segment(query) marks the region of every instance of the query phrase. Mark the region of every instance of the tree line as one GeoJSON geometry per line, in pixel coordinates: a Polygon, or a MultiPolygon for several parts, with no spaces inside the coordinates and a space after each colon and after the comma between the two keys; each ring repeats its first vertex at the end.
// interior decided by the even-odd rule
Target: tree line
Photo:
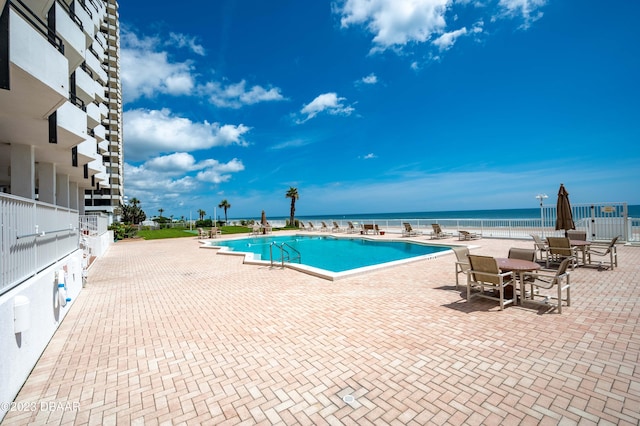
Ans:
{"type": "MultiPolygon", "coordinates": [[[[145,221],[147,217],[145,212],[141,209],[141,201],[134,197],[130,201],[128,204],[121,206],[122,215],[121,220],[125,223],[129,223],[137,225],[145,221]]],[[[288,191],[286,192],[285,197],[291,199],[289,224],[295,224],[295,204],[299,197],[298,190],[294,187],[290,187],[288,191]]],[[[217,205],[224,211],[225,224],[228,220],[227,211],[232,207],[226,198],[217,205]]],[[[201,222],[205,220],[206,211],[200,208],[197,212],[201,222]]],[[[163,218],[164,208],[158,209],[161,218],[163,218]]]]}

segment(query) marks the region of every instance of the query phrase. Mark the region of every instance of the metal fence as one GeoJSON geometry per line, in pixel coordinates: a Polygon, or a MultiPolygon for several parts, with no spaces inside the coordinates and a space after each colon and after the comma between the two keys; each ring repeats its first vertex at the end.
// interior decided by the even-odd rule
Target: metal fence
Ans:
{"type": "MultiPolygon", "coordinates": [[[[540,210],[540,216],[535,218],[496,219],[488,218],[468,218],[462,219],[440,218],[430,218],[376,219],[364,217],[348,219],[357,228],[363,224],[376,224],[382,229],[390,233],[402,233],[403,223],[410,223],[413,228],[425,234],[432,232],[432,224],[439,224],[445,232],[456,234],[461,230],[475,232],[487,238],[500,238],[529,239],[532,233],[538,234],[545,238],[551,236],[564,236],[564,231],[555,231],[556,211],[556,206],[543,206],[540,210]]],[[[627,203],[611,203],[577,204],[571,206],[576,229],[586,231],[589,240],[610,240],[616,236],[620,236],[620,241],[629,242],[640,242],[640,218],[628,218],[628,212],[627,203]]],[[[342,228],[347,227],[348,221],[344,219],[314,219],[310,220],[301,218],[304,223],[312,222],[319,229],[318,225],[325,222],[330,229],[334,221],[342,228]]],[[[285,227],[286,220],[270,220],[271,227],[285,227]]]]}
{"type": "Polygon", "coordinates": [[[79,215],[79,226],[82,234],[90,236],[96,236],[104,234],[108,229],[109,223],[109,219],[107,215],[103,213],[91,213],[93,214],[79,215]]]}
{"type": "Polygon", "coordinates": [[[78,226],[78,211],[64,207],[52,205],[6,194],[0,194],[0,294],[5,292],[71,253],[78,248],[79,237],[78,226]]]}

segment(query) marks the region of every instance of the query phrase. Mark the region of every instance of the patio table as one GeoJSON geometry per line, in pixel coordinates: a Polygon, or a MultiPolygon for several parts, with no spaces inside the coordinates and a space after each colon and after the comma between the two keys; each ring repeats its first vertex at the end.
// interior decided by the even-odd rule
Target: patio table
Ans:
{"type": "Polygon", "coordinates": [[[536,271],[542,268],[538,263],[526,260],[521,259],[505,258],[495,258],[497,262],[499,269],[503,271],[512,271],[516,275],[516,279],[520,281],[520,292],[521,302],[526,298],[525,293],[524,284],[524,280],[522,276],[523,272],[527,272],[536,271]]]}
{"type": "Polygon", "coordinates": [[[576,249],[581,251],[582,255],[582,263],[581,265],[578,258],[577,260],[578,266],[582,266],[587,264],[586,260],[588,249],[591,245],[591,241],[579,240],[570,240],[570,244],[572,248],[576,249]]]}

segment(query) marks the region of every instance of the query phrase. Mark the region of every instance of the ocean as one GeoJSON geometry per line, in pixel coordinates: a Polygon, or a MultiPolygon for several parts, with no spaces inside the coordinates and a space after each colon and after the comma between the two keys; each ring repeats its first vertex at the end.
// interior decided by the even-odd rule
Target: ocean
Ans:
{"type": "MultiPolygon", "coordinates": [[[[524,209],[505,209],[483,210],[448,211],[426,212],[375,213],[341,214],[330,215],[332,214],[296,216],[296,219],[307,221],[328,220],[360,220],[365,219],[369,220],[418,219],[540,219],[540,208],[526,208],[524,209]]],[[[640,218],[640,205],[628,205],[628,216],[634,218],[640,218]]],[[[269,217],[269,219],[278,220],[286,220],[288,217],[269,217]]]]}

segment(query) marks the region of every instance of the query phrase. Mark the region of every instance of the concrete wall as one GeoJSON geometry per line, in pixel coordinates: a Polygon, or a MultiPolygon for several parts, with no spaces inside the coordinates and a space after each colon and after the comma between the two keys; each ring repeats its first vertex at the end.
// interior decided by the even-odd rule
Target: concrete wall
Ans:
{"type": "MultiPolygon", "coordinates": [[[[57,329],[71,307],[82,288],[82,251],[78,250],[0,297],[0,402],[7,403],[13,401],[57,329]],[[14,312],[14,305],[28,299],[28,305],[25,310],[30,326],[20,333],[15,333],[14,312]],[[59,280],[65,282],[68,296],[72,300],[62,307],[58,295],[58,274],[63,277],[59,280]]],[[[5,415],[8,408],[5,404],[1,404],[0,421],[5,415]]]]}

